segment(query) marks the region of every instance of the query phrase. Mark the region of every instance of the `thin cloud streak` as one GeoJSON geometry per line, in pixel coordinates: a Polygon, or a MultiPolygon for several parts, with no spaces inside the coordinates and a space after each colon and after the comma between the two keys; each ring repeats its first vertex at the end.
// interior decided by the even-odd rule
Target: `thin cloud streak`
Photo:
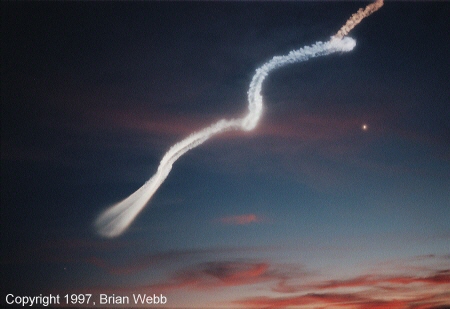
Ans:
{"type": "MultiPolygon", "coordinates": [[[[83,128],[103,129],[145,133],[151,135],[182,136],[187,135],[197,130],[206,124],[219,118],[221,116],[212,116],[208,114],[207,118],[203,115],[192,114],[186,115],[177,115],[156,111],[148,111],[144,110],[140,112],[132,111],[107,109],[93,109],[84,112],[84,121],[83,128]],[[98,115],[103,115],[100,119],[98,115]]],[[[336,115],[312,114],[303,112],[298,115],[285,117],[281,120],[265,119],[258,125],[255,131],[250,134],[253,136],[269,136],[287,138],[295,138],[303,140],[328,140],[345,135],[351,132],[359,132],[363,121],[366,117],[362,116],[358,117],[345,117],[343,116],[336,118],[336,115]]],[[[246,134],[245,132],[236,131],[218,136],[217,138],[229,137],[246,134]]],[[[230,115],[230,117],[239,117],[239,115],[230,115]]]]}
{"type": "Polygon", "coordinates": [[[311,306],[320,306],[320,308],[335,308],[358,309],[417,309],[419,308],[424,309],[447,308],[450,304],[450,293],[428,293],[425,297],[419,288],[417,288],[418,296],[406,298],[406,299],[399,294],[394,298],[388,299],[370,297],[369,293],[310,293],[298,296],[273,298],[269,297],[257,297],[234,302],[234,303],[247,308],[273,309],[278,308],[311,308],[311,306]]]}
{"type": "MultiPolygon", "coordinates": [[[[306,111],[300,111],[295,115],[283,115],[279,117],[272,115],[265,115],[254,131],[249,133],[238,131],[229,132],[216,137],[218,139],[242,137],[242,135],[248,135],[252,138],[257,137],[271,137],[287,139],[300,142],[323,141],[335,141],[363,135],[371,141],[375,138],[390,135],[413,142],[431,146],[440,142],[442,137],[428,134],[424,132],[406,130],[395,126],[391,115],[386,112],[379,112],[373,111],[369,114],[343,115],[337,112],[319,113],[313,113],[306,111]],[[369,123],[369,128],[367,132],[362,132],[361,126],[365,123],[369,123]]],[[[215,115],[189,114],[177,115],[156,110],[127,111],[129,110],[92,108],[83,112],[83,121],[79,125],[72,124],[73,128],[78,130],[115,130],[123,132],[147,134],[151,136],[163,136],[177,138],[185,136],[220,118],[219,114],[215,115]]],[[[228,115],[232,118],[241,115],[228,115]]]]}
{"type": "Polygon", "coordinates": [[[228,287],[246,285],[250,285],[270,280],[272,279],[268,272],[269,264],[265,262],[254,263],[250,262],[233,261],[229,262],[208,262],[197,265],[194,268],[181,271],[166,282],[160,283],[152,286],[153,289],[160,291],[165,291],[182,288],[187,288],[195,290],[208,290],[223,287],[228,287]]]}
{"type": "Polygon", "coordinates": [[[216,220],[217,221],[225,225],[248,225],[254,223],[258,223],[263,221],[263,219],[255,214],[242,214],[244,215],[239,215],[229,216],[223,217],[216,220]]]}
{"type": "Polygon", "coordinates": [[[41,262],[59,264],[67,264],[71,265],[80,264],[86,264],[94,266],[100,270],[109,274],[116,275],[128,275],[140,272],[156,266],[164,266],[171,267],[172,263],[176,263],[181,260],[186,261],[195,261],[204,260],[207,255],[220,256],[233,255],[241,253],[271,252],[277,249],[273,247],[229,247],[180,250],[171,250],[156,252],[136,252],[133,254],[128,254],[126,259],[124,259],[119,262],[109,258],[118,252],[125,250],[131,250],[130,248],[143,246],[141,242],[119,241],[91,240],[80,238],[69,238],[65,239],[50,240],[40,244],[36,244],[36,247],[25,247],[14,256],[4,256],[1,262],[6,265],[11,264],[32,264],[41,262]]]}

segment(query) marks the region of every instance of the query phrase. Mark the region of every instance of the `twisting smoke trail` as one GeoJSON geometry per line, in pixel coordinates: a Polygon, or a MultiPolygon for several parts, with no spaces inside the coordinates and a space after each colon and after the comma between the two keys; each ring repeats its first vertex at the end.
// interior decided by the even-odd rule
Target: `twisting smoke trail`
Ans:
{"type": "Polygon", "coordinates": [[[114,237],[119,235],[127,228],[153,195],[166,178],[171,170],[174,162],[189,150],[198,146],[214,135],[223,132],[235,129],[250,130],[255,127],[261,115],[263,107],[261,92],[262,83],[269,72],[274,69],[290,63],[305,61],[311,58],[338,52],[351,51],[357,43],[352,39],[347,37],[342,39],[333,39],[327,43],[318,42],[311,46],[307,46],[300,49],[292,51],[287,56],[277,56],[256,70],[256,74],[254,75],[248,91],[249,109],[247,116],[241,119],[221,120],[214,124],[198,132],[192,134],[183,140],[171,147],[162,159],[155,175],[140,188],[126,199],[114,205],[102,213],[96,221],[96,225],[99,233],[104,236],[109,237],[114,237]]]}
{"type": "Polygon", "coordinates": [[[249,87],[248,93],[249,111],[245,117],[239,119],[221,120],[202,130],[194,133],[171,147],[162,159],[156,173],[140,188],[124,200],[113,205],[100,214],[95,223],[99,234],[106,237],[114,237],[123,233],[148,202],[169,174],[175,161],[188,151],[200,145],[214,135],[231,130],[252,130],[257,124],[262,114],[263,106],[261,92],[262,84],[267,75],[273,70],[288,64],[305,61],[313,57],[324,56],[332,53],[351,51],[357,43],[352,38],[344,37],[360,20],[374,11],[372,8],[369,13],[360,10],[350,18],[346,25],[353,19],[357,22],[351,22],[351,27],[344,26],[329,42],[320,42],[295,50],[284,56],[276,56],[256,70],[249,87]]]}

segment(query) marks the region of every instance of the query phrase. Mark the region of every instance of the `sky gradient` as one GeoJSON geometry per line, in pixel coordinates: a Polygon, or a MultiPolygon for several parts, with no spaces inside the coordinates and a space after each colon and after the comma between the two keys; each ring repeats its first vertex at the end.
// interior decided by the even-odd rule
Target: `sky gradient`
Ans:
{"type": "Polygon", "coordinates": [[[102,210],[130,195],[154,174],[163,155],[174,143],[220,119],[244,116],[247,111],[247,90],[255,69],[276,55],[331,38],[353,13],[370,2],[78,2],[66,3],[2,2],[1,95],[1,256],[2,306],[7,294],[22,295],[91,293],[98,303],[98,295],[164,294],[169,301],[160,308],[368,308],[441,309],[450,307],[450,173],[449,2],[389,2],[349,33],[357,42],[354,51],[317,58],[273,71],[263,83],[264,113],[256,128],[250,132],[234,131],[219,135],[180,158],[149,204],[122,236],[108,240],[97,235],[93,223],[102,210]]]}

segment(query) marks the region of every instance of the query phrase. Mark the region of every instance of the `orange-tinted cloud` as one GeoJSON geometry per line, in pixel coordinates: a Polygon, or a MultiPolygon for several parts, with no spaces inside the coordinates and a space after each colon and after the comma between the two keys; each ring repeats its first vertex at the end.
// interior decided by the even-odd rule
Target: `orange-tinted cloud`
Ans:
{"type": "Polygon", "coordinates": [[[307,272],[302,268],[296,268],[292,265],[274,264],[268,261],[240,260],[223,261],[205,260],[206,256],[233,252],[252,251],[258,248],[222,248],[195,250],[178,250],[155,253],[142,253],[120,262],[110,260],[106,257],[115,250],[126,248],[130,244],[125,242],[107,242],[95,240],[71,239],[48,242],[44,246],[50,254],[32,257],[52,263],[84,263],[92,265],[113,275],[127,275],[141,271],[155,265],[164,265],[171,269],[181,260],[190,261],[190,265],[175,271],[167,277],[154,278],[129,286],[100,286],[80,287],[81,291],[105,293],[136,293],[142,291],[152,291],[156,293],[207,293],[222,292],[231,287],[241,287],[250,292],[248,297],[239,299],[230,294],[229,304],[238,305],[243,308],[318,308],[379,309],[383,308],[404,309],[441,309],[450,304],[450,271],[448,267],[448,256],[422,256],[407,260],[384,263],[371,273],[330,280],[318,280],[313,272],[307,272]],[[254,295],[273,295],[270,297],[254,297],[254,295]],[[259,292],[253,295],[252,290],[259,292]]]}
{"type": "Polygon", "coordinates": [[[303,306],[314,304],[320,306],[328,304],[339,303],[351,304],[352,303],[361,301],[361,298],[350,294],[323,294],[309,293],[301,296],[285,297],[271,298],[273,297],[258,297],[235,302],[236,303],[247,308],[266,308],[264,309],[285,308],[303,306]]]}
{"type": "Polygon", "coordinates": [[[261,222],[262,220],[261,218],[254,214],[245,214],[241,215],[228,216],[220,218],[217,220],[223,224],[230,225],[247,225],[253,223],[261,222]]]}
{"type": "MultiPolygon", "coordinates": [[[[411,275],[412,269],[406,268],[396,275],[383,273],[387,268],[372,273],[342,279],[326,280],[317,280],[316,273],[306,271],[293,265],[273,264],[267,261],[242,260],[220,261],[208,261],[192,264],[177,271],[165,278],[154,278],[133,286],[91,286],[85,291],[94,292],[123,294],[150,291],[157,293],[185,293],[194,294],[223,292],[230,288],[241,287],[250,293],[248,297],[241,298],[230,294],[227,307],[236,307],[247,309],[303,308],[354,309],[444,309],[450,302],[450,269],[420,269],[421,275],[411,275]],[[272,295],[261,297],[255,295],[272,295]]],[[[195,254],[199,259],[205,253],[217,253],[221,250],[199,250],[197,251],[177,251],[148,255],[142,261],[142,266],[139,262],[119,267],[110,265],[104,260],[94,258],[86,261],[114,274],[125,273],[127,269],[138,268],[156,260],[158,264],[163,260],[167,260],[169,264],[174,260],[178,261],[195,254]]],[[[439,258],[428,258],[437,261],[439,258]]]]}
{"type": "Polygon", "coordinates": [[[450,270],[440,270],[427,276],[389,276],[391,277],[381,276],[367,275],[349,279],[345,280],[332,280],[315,285],[315,288],[322,289],[328,289],[345,288],[352,287],[371,286],[390,283],[391,284],[400,284],[402,285],[416,283],[425,283],[433,285],[450,284],[450,270]]]}
{"type": "MultiPolygon", "coordinates": [[[[209,115],[207,116],[198,114],[180,115],[176,115],[168,113],[154,112],[150,112],[146,110],[139,111],[135,110],[131,111],[114,109],[104,110],[93,109],[84,111],[86,126],[101,129],[130,131],[150,134],[184,136],[192,133],[212,124],[216,121],[223,118],[233,118],[233,116],[227,115],[209,115]]],[[[261,123],[254,131],[253,135],[282,138],[297,139],[304,141],[319,140],[332,140],[350,134],[352,135],[361,133],[361,125],[368,117],[361,116],[355,117],[338,116],[335,114],[320,114],[303,113],[296,115],[290,115],[281,119],[263,119],[261,123]]],[[[225,134],[225,136],[232,136],[235,134],[225,134]]],[[[375,118],[372,114],[371,119],[375,118]]]]}
{"type": "Polygon", "coordinates": [[[361,134],[361,124],[366,117],[354,117],[338,116],[335,114],[328,114],[322,113],[318,114],[308,113],[301,113],[299,114],[293,114],[286,116],[281,119],[274,119],[262,120],[261,125],[257,127],[256,131],[259,135],[270,136],[280,138],[286,138],[304,141],[317,141],[322,140],[324,141],[335,140],[347,135],[361,134]]]}
{"type": "Polygon", "coordinates": [[[398,299],[393,298],[389,299],[381,299],[373,298],[369,295],[363,295],[363,293],[310,293],[298,296],[288,297],[257,297],[234,302],[245,308],[271,309],[288,308],[313,308],[321,308],[336,309],[340,308],[351,309],[425,309],[450,308],[450,298],[446,297],[438,293],[429,295],[425,297],[419,295],[422,291],[418,290],[418,296],[414,297],[405,298],[398,294],[398,299]]]}
{"type": "Polygon", "coordinates": [[[176,115],[168,113],[163,113],[158,111],[154,112],[150,112],[147,110],[132,110],[134,111],[115,109],[110,109],[106,110],[93,108],[84,112],[86,125],[97,129],[103,129],[141,133],[145,133],[149,135],[157,135],[166,136],[170,135],[177,136],[184,136],[199,130],[208,125],[213,123],[215,119],[213,115],[210,120],[203,115],[176,115]]]}
{"type": "Polygon", "coordinates": [[[179,272],[169,280],[152,286],[154,290],[160,291],[184,288],[207,290],[220,287],[248,285],[271,280],[273,279],[269,271],[269,264],[264,262],[255,263],[251,262],[234,261],[230,262],[227,261],[223,262],[212,262],[202,263],[191,268],[179,272]]]}
{"type": "MultiPolygon", "coordinates": [[[[78,238],[48,240],[43,244],[37,244],[36,247],[25,247],[15,256],[4,256],[2,260],[3,264],[18,264],[40,262],[64,264],[86,264],[94,266],[103,271],[113,275],[130,275],[148,269],[157,265],[171,267],[171,263],[182,260],[187,261],[194,261],[203,260],[204,255],[221,255],[236,254],[246,252],[259,252],[274,249],[270,247],[234,247],[176,250],[172,250],[157,252],[136,252],[119,261],[109,257],[114,255],[115,252],[126,250],[133,247],[139,247],[143,245],[138,242],[126,242],[118,240],[113,242],[104,240],[97,240],[78,238]]],[[[192,277],[198,277],[197,273],[204,273],[220,277],[220,269],[219,265],[222,265],[222,273],[230,274],[234,271],[240,270],[243,271],[251,264],[216,264],[217,268],[215,272],[211,263],[206,263],[210,268],[197,267],[193,269],[182,271],[186,276],[196,274],[192,277]]],[[[242,273],[249,275],[255,269],[249,268],[250,273],[242,273]]]]}

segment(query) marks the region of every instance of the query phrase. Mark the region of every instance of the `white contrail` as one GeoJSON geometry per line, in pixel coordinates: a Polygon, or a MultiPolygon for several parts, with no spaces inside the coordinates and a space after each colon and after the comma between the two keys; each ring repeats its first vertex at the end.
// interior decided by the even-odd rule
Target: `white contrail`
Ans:
{"type": "Polygon", "coordinates": [[[311,46],[307,46],[300,49],[292,51],[287,56],[277,56],[256,70],[256,74],[254,75],[248,91],[249,111],[246,117],[241,119],[221,120],[214,124],[198,132],[192,134],[183,140],[171,147],[162,159],[155,175],[151,178],[138,190],[124,200],[112,206],[101,214],[96,221],[96,226],[100,235],[108,237],[114,237],[119,235],[126,230],[126,229],[143,208],[166,178],[171,170],[174,162],[189,150],[198,146],[214,135],[223,132],[234,129],[251,130],[255,127],[261,116],[263,107],[261,92],[261,87],[264,80],[268,73],[274,69],[290,63],[305,61],[311,58],[330,54],[336,52],[343,52],[352,50],[356,43],[352,38],[347,37],[342,39],[333,39],[329,42],[324,43],[318,42],[311,46]]]}
{"type": "MultiPolygon", "coordinates": [[[[261,91],[262,84],[267,75],[273,70],[282,66],[293,63],[305,61],[311,58],[326,55],[337,52],[345,52],[350,51],[354,48],[356,44],[355,40],[349,37],[345,37],[339,32],[327,42],[318,42],[310,46],[295,50],[284,56],[276,56],[256,70],[249,87],[248,93],[249,111],[245,117],[239,119],[221,120],[202,130],[192,134],[183,140],[172,146],[162,159],[156,173],[139,189],[124,200],[113,205],[100,214],[95,223],[97,229],[99,234],[106,237],[114,237],[123,233],[148,202],[156,191],[167,177],[170,172],[175,161],[188,151],[200,145],[214,135],[231,130],[252,130],[257,124],[262,114],[263,106],[261,91]]],[[[363,18],[368,15],[359,18],[358,23],[363,18]]],[[[354,14],[350,20],[356,15],[354,14]]]]}

